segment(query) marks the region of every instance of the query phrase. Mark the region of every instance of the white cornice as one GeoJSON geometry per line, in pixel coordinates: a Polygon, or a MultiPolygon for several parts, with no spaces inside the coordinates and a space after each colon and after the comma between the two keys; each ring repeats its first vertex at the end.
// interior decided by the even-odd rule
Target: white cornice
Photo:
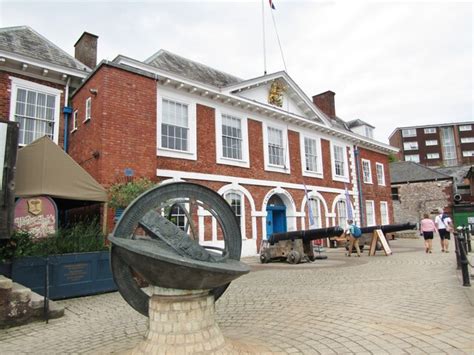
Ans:
{"type": "MultiPolygon", "coordinates": [[[[304,190],[305,186],[304,184],[289,183],[271,180],[265,180],[246,178],[235,176],[211,174],[171,170],[161,169],[156,169],[156,176],[161,177],[178,178],[184,180],[199,180],[219,182],[234,183],[240,185],[249,185],[271,187],[278,188],[304,190]]],[[[345,189],[340,189],[314,185],[306,185],[306,188],[313,191],[341,194],[345,193],[345,189]]],[[[354,194],[353,191],[349,191],[350,196],[354,194]]]]}
{"type": "MultiPolygon", "coordinates": [[[[276,107],[251,100],[228,92],[228,87],[221,89],[215,86],[208,85],[167,72],[127,57],[119,56],[114,61],[114,63],[129,66],[134,68],[152,73],[158,76],[157,80],[166,87],[166,85],[174,86],[178,90],[191,90],[192,94],[204,96],[220,102],[225,102],[229,101],[242,108],[249,106],[249,113],[257,111],[262,114],[279,119],[322,132],[347,140],[353,144],[360,145],[365,148],[386,153],[395,153],[399,150],[383,143],[370,140],[350,131],[344,131],[289,112],[276,107]]],[[[293,86],[297,88],[297,86],[285,72],[279,72],[271,75],[279,75],[283,74],[293,86]]],[[[315,113],[319,112],[315,105],[311,105],[316,109],[315,113]]],[[[321,111],[320,115],[326,117],[321,111]]],[[[307,96],[303,94],[301,97],[307,96]]]]}
{"type": "Polygon", "coordinates": [[[35,66],[42,69],[47,69],[50,71],[54,71],[62,74],[66,74],[72,76],[83,78],[87,77],[90,71],[83,71],[76,69],[68,68],[58,65],[53,64],[13,53],[0,50],[0,57],[2,57],[15,61],[19,63],[23,63],[35,66]]]}

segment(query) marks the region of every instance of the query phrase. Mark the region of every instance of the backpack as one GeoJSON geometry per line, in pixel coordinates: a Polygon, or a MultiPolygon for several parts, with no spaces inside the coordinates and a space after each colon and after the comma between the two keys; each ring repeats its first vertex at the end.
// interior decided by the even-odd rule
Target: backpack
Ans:
{"type": "Polygon", "coordinates": [[[358,226],[354,225],[352,227],[353,231],[352,232],[353,237],[357,238],[361,237],[362,233],[360,228],[358,226]]]}

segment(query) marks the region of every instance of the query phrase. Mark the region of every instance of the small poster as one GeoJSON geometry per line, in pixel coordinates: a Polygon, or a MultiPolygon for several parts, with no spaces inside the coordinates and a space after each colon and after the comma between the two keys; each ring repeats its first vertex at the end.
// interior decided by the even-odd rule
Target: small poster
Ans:
{"type": "Polygon", "coordinates": [[[36,196],[38,197],[25,198],[21,198],[17,201],[15,206],[14,223],[14,229],[26,231],[35,238],[43,238],[56,233],[57,229],[57,209],[56,205],[52,199],[46,196],[36,196]]]}

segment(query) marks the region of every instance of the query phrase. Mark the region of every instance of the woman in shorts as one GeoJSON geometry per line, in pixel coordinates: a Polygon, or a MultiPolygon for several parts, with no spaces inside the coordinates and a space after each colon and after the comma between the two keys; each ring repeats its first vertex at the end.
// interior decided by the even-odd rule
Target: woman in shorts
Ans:
{"type": "Polygon", "coordinates": [[[424,238],[425,250],[426,253],[432,253],[432,244],[434,232],[437,232],[437,228],[434,222],[430,219],[428,214],[426,212],[423,219],[420,222],[420,232],[423,236],[424,238]]]}

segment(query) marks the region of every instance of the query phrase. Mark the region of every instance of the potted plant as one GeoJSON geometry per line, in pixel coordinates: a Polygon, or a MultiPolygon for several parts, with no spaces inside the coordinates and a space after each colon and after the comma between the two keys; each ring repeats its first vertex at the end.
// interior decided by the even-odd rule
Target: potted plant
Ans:
{"type": "Polygon", "coordinates": [[[118,220],[126,207],[137,197],[144,192],[148,190],[154,186],[154,183],[150,180],[146,178],[139,178],[139,179],[127,182],[122,182],[111,185],[108,191],[109,193],[109,206],[115,210],[115,220],[118,220]]]}

